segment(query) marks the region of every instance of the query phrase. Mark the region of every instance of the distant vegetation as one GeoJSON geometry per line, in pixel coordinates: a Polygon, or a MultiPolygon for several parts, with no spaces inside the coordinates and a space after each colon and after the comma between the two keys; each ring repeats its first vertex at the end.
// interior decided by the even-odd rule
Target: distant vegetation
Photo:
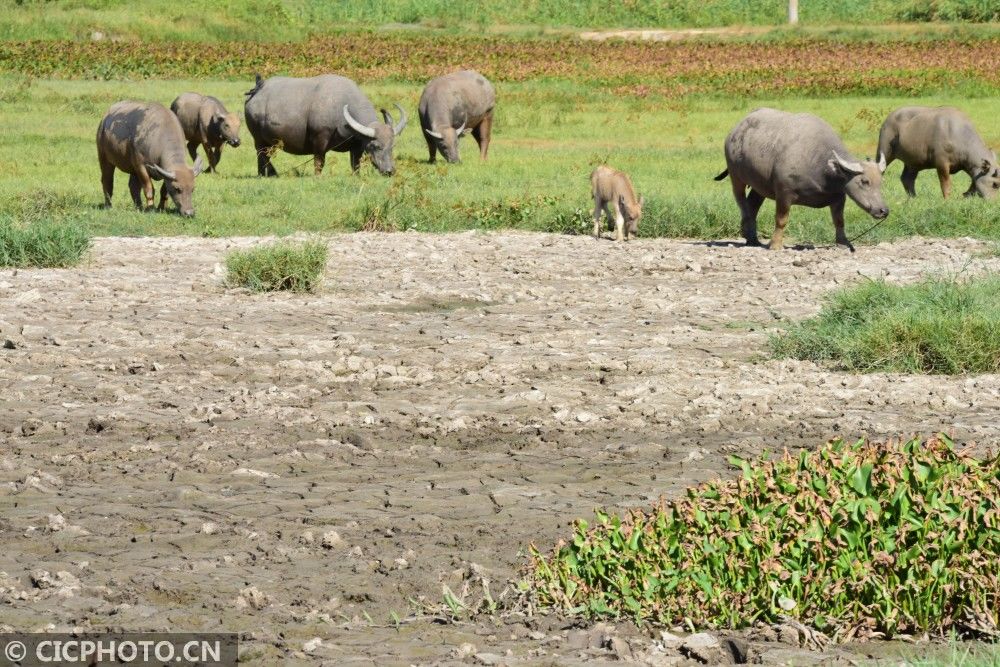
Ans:
{"type": "MultiPolygon", "coordinates": [[[[140,12],[134,0],[9,0],[0,18],[0,39],[91,39],[95,32],[105,37],[192,41],[231,40],[292,40],[354,28],[396,24],[413,24],[435,28],[474,27],[493,30],[497,26],[593,28],[662,27],[668,28],[743,25],[776,25],[785,22],[787,0],[655,0],[651,2],[608,2],[604,0],[505,0],[486,4],[477,0],[337,0],[224,0],[208,3],[185,3],[174,0],[143,0],[140,12]]],[[[875,24],[905,21],[994,21],[1000,19],[1000,7],[990,0],[803,0],[799,11],[803,25],[844,24],[875,24]]]]}
{"type": "Polygon", "coordinates": [[[771,341],[776,356],[832,363],[837,368],[861,372],[888,371],[944,374],[1000,372],[1000,275],[963,280],[952,278],[930,278],[916,285],[896,286],[882,280],[870,281],[835,293],[829,297],[818,315],[795,325],[771,341]]]}
{"type": "MultiPolygon", "coordinates": [[[[305,76],[336,72],[366,84],[382,81],[423,83],[434,76],[462,67],[473,67],[496,83],[558,79],[612,86],[601,94],[633,98],[658,97],[679,98],[713,93],[731,99],[768,96],[925,95],[946,91],[953,95],[982,96],[1000,94],[1000,71],[994,65],[994,57],[1000,50],[1000,39],[942,38],[931,41],[857,41],[846,44],[834,37],[748,42],[589,42],[573,38],[545,39],[471,36],[358,32],[294,43],[198,44],[117,42],[0,42],[0,71],[28,76],[112,80],[159,78],[230,78],[252,84],[254,73],[305,76]]],[[[17,89],[0,95],[17,95],[17,89]]]]}
{"type": "Polygon", "coordinates": [[[315,290],[321,280],[328,253],[327,244],[317,241],[296,242],[284,241],[243,250],[232,251],[226,256],[227,284],[232,287],[245,287],[255,292],[276,291],[310,292],[315,290]]]}
{"type": "Polygon", "coordinates": [[[743,471],[736,479],[712,482],[690,489],[678,500],[618,516],[599,511],[593,525],[578,519],[572,534],[550,551],[534,550],[522,588],[537,609],[550,608],[585,617],[612,617],[670,626],[735,628],[791,617],[810,627],[841,638],[921,633],[993,634],[1000,623],[1000,493],[1000,458],[991,453],[980,461],[943,437],[890,444],[834,441],[813,451],[757,461],[730,460],[743,471]]]}

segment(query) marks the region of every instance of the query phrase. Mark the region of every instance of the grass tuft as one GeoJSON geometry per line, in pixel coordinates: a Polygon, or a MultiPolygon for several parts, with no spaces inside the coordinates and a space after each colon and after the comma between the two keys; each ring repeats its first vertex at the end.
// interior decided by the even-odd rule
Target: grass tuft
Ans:
{"type": "Polygon", "coordinates": [[[227,285],[244,287],[256,292],[287,290],[295,292],[310,292],[315,290],[321,280],[328,253],[327,245],[317,240],[300,243],[282,242],[245,250],[232,251],[226,256],[227,285]]]}
{"type": "Polygon", "coordinates": [[[86,251],[90,248],[92,241],[90,234],[82,225],[64,221],[36,222],[24,225],[0,221],[0,267],[27,268],[64,268],[74,266],[79,263],[86,251]]]}
{"type": "Polygon", "coordinates": [[[833,363],[838,369],[862,372],[884,371],[934,374],[993,373],[1000,370],[1000,275],[963,281],[952,278],[931,278],[914,285],[896,286],[882,280],[866,282],[830,295],[819,315],[794,325],[771,340],[773,356],[833,363]]]}
{"type": "Polygon", "coordinates": [[[828,634],[859,637],[908,633],[996,633],[1000,623],[1000,456],[993,454],[980,461],[942,436],[925,441],[919,437],[905,443],[831,442],[818,449],[752,463],[734,458],[730,462],[743,470],[738,480],[710,482],[688,490],[684,498],[646,510],[634,509],[623,518],[598,511],[595,526],[577,519],[570,542],[560,542],[548,556],[531,546],[532,561],[520,586],[536,606],[588,617],[628,618],[640,623],[705,627],[745,627],[757,621],[774,622],[787,615],[828,634]]]}

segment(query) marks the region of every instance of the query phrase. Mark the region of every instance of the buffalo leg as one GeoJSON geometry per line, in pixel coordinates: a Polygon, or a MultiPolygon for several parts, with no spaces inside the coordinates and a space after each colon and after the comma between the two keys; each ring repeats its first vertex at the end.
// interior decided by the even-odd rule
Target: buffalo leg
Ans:
{"type": "Polygon", "coordinates": [[[434,164],[436,160],[436,156],[437,150],[435,142],[431,137],[424,136],[428,146],[429,156],[428,164],[434,164]]]}
{"type": "Polygon", "coordinates": [[[350,152],[350,158],[351,168],[353,172],[359,171],[361,159],[363,155],[363,149],[351,147],[350,152]]]}
{"type": "Polygon", "coordinates": [[[915,183],[918,173],[917,169],[912,169],[908,166],[904,166],[900,179],[903,185],[904,189],[908,196],[912,197],[916,197],[915,187],[915,183]]]}
{"type": "Polygon", "coordinates": [[[613,209],[615,214],[614,218],[615,224],[615,240],[621,243],[624,239],[623,235],[625,222],[625,218],[621,209],[620,204],[614,203],[613,209]]]}
{"type": "Polygon", "coordinates": [[[491,110],[486,115],[477,127],[472,130],[473,136],[479,146],[482,160],[486,160],[491,136],[491,131],[493,119],[493,111],[491,110]]]}
{"type": "Polygon", "coordinates": [[[142,188],[140,184],[140,180],[137,174],[131,174],[128,183],[130,194],[135,206],[141,210],[143,207],[141,193],[142,188]]]}
{"type": "Polygon", "coordinates": [[[167,192],[165,187],[161,186],[160,191],[160,196],[159,203],[157,207],[157,211],[164,211],[166,207],[167,192]]]}
{"type": "Polygon", "coordinates": [[[222,144],[214,149],[214,164],[212,167],[213,172],[217,173],[217,168],[221,158],[222,144]]]}
{"type": "Polygon", "coordinates": [[[314,176],[320,176],[325,165],[325,154],[320,153],[315,155],[313,159],[314,165],[314,176]]]}
{"type": "Polygon", "coordinates": [[[137,175],[141,184],[145,197],[147,209],[153,207],[154,201],[155,191],[152,180],[145,168],[141,167],[137,175]]]}
{"type": "Polygon", "coordinates": [[[790,204],[778,198],[776,201],[775,227],[769,246],[770,250],[779,250],[783,248],[783,234],[789,217],[790,209],[790,204]]]}
{"type": "Polygon", "coordinates": [[[937,171],[940,183],[942,194],[945,199],[949,197],[951,189],[951,178],[950,169],[946,166],[938,166],[937,171]]]}
{"type": "Polygon", "coordinates": [[[604,211],[604,206],[600,197],[595,197],[595,207],[593,213],[593,218],[594,222],[593,227],[593,234],[596,239],[600,239],[601,235],[600,220],[604,211]]]}
{"type": "Polygon", "coordinates": [[[187,148],[192,161],[196,160],[197,155],[198,141],[191,141],[187,143],[187,148]]]}
{"type": "Polygon", "coordinates": [[[104,208],[110,208],[112,204],[112,200],[114,181],[114,173],[115,169],[114,165],[100,158],[101,180],[104,197],[104,208]]]}
{"type": "Polygon", "coordinates": [[[216,171],[216,166],[218,162],[218,151],[207,144],[203,144],[203,148],[208,160],[208,167],[205,171],[215,173],[216,171]]]}
{"type": "Polygon", "coordinates": [[[277,173],[271,162],[270,153],[271,147],[256,142],[255,147],[258,163],[258,175],[262,177],[276,177],[277,173]]]}
{"type": "Polygon", "coordinates": [[[845,245],[853,252],[854,248],[850,241],[846,236],[844,218],[844,211],[846,198],[842,195],[838,200],[831,204],[830,209],[833,222],[835,228],[836,244],[845,245]]]}
{"type": "Polygon", "coordinates": [[[763,199],[754,191],[750,189],[750,195],[747,194],[747,185],[730,175],[733,194],[741,213],[741,234],[748,246],[761,246],[757,234],[757,214],[763,199]]]}

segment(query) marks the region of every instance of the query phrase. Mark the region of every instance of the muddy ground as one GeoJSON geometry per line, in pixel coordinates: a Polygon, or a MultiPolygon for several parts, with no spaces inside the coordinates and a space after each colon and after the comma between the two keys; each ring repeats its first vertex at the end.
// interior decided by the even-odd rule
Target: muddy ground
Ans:
{"type": "MultiPolygon", "coordinates": [[[[910,282],[926,272],[1000,270],[979,241],[912,240],[849,251],[829,248],[768,252],[734,245],[655,240],[616,244],[589,238],[514,233],[437,235],[405,234],[334,236],[324,287],[316,295],[256,294],[221,286],[225,251],[257,240],[100,238],[86,264],[78,269],[0,271],[0,536],[0,625],[13,629],[229,630],[243,632],[243,654],[261,663],[353,664],[567,664],[623,658],[672,665],[680,656],[622,627],[623,645],[553,620],[439,624],[417,600],[439,606],[443,582],[456,592],[485,575],[495,596],[524,561],[525,544],[549,545],[567,533],[568,521],[604,505],[618,510],[675,495],[692,483],[731,473],[726,456],[817,444],[834,435],[853,437],[947,431],[962,441],[995,442],[1000,438],[1000,377],[857,376],[831,372],[811,363],[765,360],[767,334],[784,321],[816,313],[826,291],[870,276],[910,282]]],[[[760,644],[753,649],[767,662],[805,661],[788,646],[760,644]]],[[[810,656],[827,659],[873,650],[856,646],[810,656]]]]}

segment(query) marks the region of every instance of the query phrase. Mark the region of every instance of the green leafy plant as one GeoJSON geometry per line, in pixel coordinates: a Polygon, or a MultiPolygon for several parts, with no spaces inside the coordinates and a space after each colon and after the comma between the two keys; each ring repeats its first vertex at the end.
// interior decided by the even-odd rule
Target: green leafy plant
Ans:
{"type": "Polygon", "coordinates": [[[257,292],[285,290],[297,292],[314,291],[321,280],[328,253],[327,244],[317,241],[310,241],[300,243],[282,242],[245,250],[232,251],[226,256],[227,285],[245,287],[257,292]]]}
{"type": "Polygon", "coordinates": [[[90,234],[82,225],[71,222],[61,221],[36,222],[28,224],[18,224],[0,220],[0,267],[33,268],[63,268],[77,265],[92,243],[90,234]]]}
{"type": "Polygon", "coordinates": [[[770,340],[774,356],[829,362],[841,369],[865,372],[894,371],[942,374],[997,372],[1000,368],[1000,275],[961,281],[956,278],[930,278],[914,285],[896,286],[882,280],[870,281],[833,293],[817,316],[796,324],[770,340]]]}
{"type": "Polygon", "coordinates": [[[942,436],[899,443],[832,441],[819,449],[758,461],[730,460],[743,471],[736,480],[711,482],[688,490],[683,499],[618,516],[598,511],[595,526],[577,519],[570,542],[560,542],[547,556],[533,546],[522,586],[536,606],[591,617],[620,617],[642,622],[735,628],[791,616],[822,631],[855,636],[917,632],[996,632],[1000,623],[1000,458],[995,453],[980,461],[942,436]]]}

